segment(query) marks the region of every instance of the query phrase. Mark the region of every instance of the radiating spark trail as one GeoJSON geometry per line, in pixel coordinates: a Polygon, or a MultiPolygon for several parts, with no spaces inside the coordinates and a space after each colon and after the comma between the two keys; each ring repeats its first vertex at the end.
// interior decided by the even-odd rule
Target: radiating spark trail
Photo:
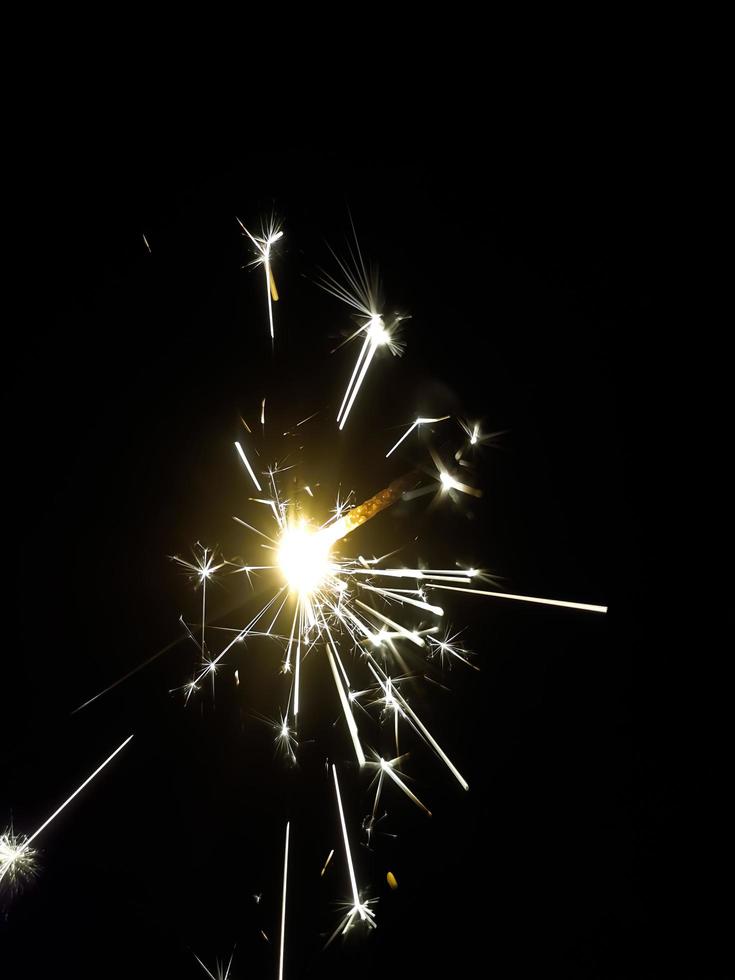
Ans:
{"type": "Polygon", "coordinates": [[[389,342],[389,336],[383,324],[382,316],[373,315],[365,329],[365,338],[339,412],[337,418],[339,429],[343,429],[371,362],[378,348],[389,342]]]}
{"type": "Polygon", "coordinates": [[[117,747],[107,758],[51,815],[35,832],[25,839],[19,848],[8,853],[0,856],[0,883],[6,874],[10,872],[13,864],[28,850],[31,844],[42,832],[66,807],[110,762],[130,741],[135,736],[132,734],[117,747]]]}
{"type": "MultiPolygon", "coordinates": [[[[393,687],[393,696],[403,715],[433,748],[436,753],[442,760],[465,790],[469,790],[469,785],[462,775],[444,751],[396,688],[393,687]]],[[[368,666],[382,689],[386,692],[386,684],[389,680],[372,657],[368,655],[368,666]]]]}
{"type": "Polygon", "coordinates": [[[322,878],[329,864],[334,853],[334,849],[331,849],[328,855],[320,874],[322,878]]]}
{"type": "Polygon", "coordinates": [[[319,285],[326,291],[355,310],[364,321],[349,339],[354,339],[363,333],[363,342],[337,417],[339,429],[343,429],[372,360],[378,349],[386,345],[393,354],[401,353],[402,347],[395,337],[395,330],[403,317],[396,315],[390,325],[386,325],[385,316],[381,311],[380,284],[377,272],[366,268],[353,226],[354,249],[348,244],[349,260],[343,261],[332,251],[345,281],[341,281],[325,271],[319,285]]]}
{"type": "Polygon", "coordinates": [[[360,742],[358,730],[335,661],[336,651],[330,634],[328,632],[329,640],[327,647],[328,657],[333,676],[355,751],[360,767],[364,766],[365,762],[365,756],[360,742]]]}
{"type": "Polygon", "coordinates": [[[272,271],[271,261],[272,249],[273,244],[282,238],[283,234],[274,219],[271,219],[268,230],[263,232],[262,237],[258,237],[251,234],[239,218],[236,218],[240,226],[247,235],[257,250],[258,256],[252,264],[260,264],[264,265],[270,333],[272,341],[274,337],[274,329],[272,303],[279,299],[272,271]]]}
{"type": "Polygon", "coordinates": [[[362,921],[367,921],[370,926],[374,928],[375,924],[372,920],[375,916],[366,903],[361,903],[356,881],[344,814],[340,792],[336,766],[332,765],[337,800],[347,862],[353,897],[353,906],[346,919],[346,924],[343,932],[347,931],[351,925],[355,915],[359,914],[362,921]]]}
{"type": "Polygon", "coordinates": [[[394,770],[393,765],[399,761],[397,759],[388,761],[380,758],[379,762],[381,773],[385,773],[404,793],[409,799],[429,816],[432,816],[431,812],[410,789],[394,770]]]}
{"type": "Polygon", "coordinates": [[[254,472],[240,443],[236,440],[235,445],[240,456],[246,467],[246,468],[258,491],[262,493],[262,488],[254,472]]]}
{"type": "Polygon", "coordinates": [[[281,923],[280,942],[279,965],[279,980],[283,980],[285,934],[286,912],[287,881],[288,871],[289,835],[290,837],[290,820],[286,825],[283,880],[281,923]]]}
{"type": "Polygon", "coordinates": [[[426,588],[440,589],[444,590],[505,599],[570,608],[605,614],[608,610],[607,606],[582,603],[569,601],[517,595],[499,592],[462,588],[439,584],[428,583],[426,588]]]}
{"type": "Polygon", "coordinates": [[[152,254],[150,246],[147,238],[145,234],[142,234],[142,237],[147,249],[149,254],[152,254]]]}
{"type": "Polygon", "coordinates": [[[83,703],[73,710],[70,714],[74,715],[107,693],[108,693],[153,662],[158,658],[178,645],[185,637],[180,636],[155,653],[149,658],[136,666],[127,673],[83,703]]]}
{"type": "Polygon", "coordinates": [[[415,429],[423,424],[436,423],[450,419],[452,416],[442,416],[444,417],[432,418],[426,418],[418,417],[404,434],[388,452],[385,458],[388,458],[415,429]]]}

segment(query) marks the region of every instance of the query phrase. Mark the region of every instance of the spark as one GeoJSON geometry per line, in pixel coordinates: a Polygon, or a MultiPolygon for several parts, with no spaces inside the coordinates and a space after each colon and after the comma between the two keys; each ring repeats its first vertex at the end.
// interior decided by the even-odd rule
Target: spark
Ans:
{"type": "Polygon", "coordinates": [[[360,920],[367,923],[372,928],[376,927],[374,920],[375,914],[369,906],[371,902],[362,902],[358,891],[342,803],[336,767],[333,763],[332,767],[337,801],[345,851],[345,855],[348,867],[353,899],[352,906],[329,941],[330,943],[338,932],[346,933],[352,926],[356,917],[359,916],[360,920]]]}
{"type": "Polygon", "coordinates": [[[293,763],[296,763],[296,758],[295,751],[298,747],[298,743],[292,730],[289,726],[286,719],[281,715],[280,721],[273,725],[276,735],[274,740],[278,749],[284,752],[293,763]]]}
{"type": "Polygon", "coordinates": [[[442,667],[453,658],[462,662],[476,670],[480,669],[468,660],[468,652],[455,642],[459,636],[459,632],[451,635],[448,628],[441,640],[434,637],[428,637],[430,649],[430,656],[438,653],[442,667]]]}
{"type": "Polygon", "coordinates": [[[235,445],[240,456],[258,492],[262,492],[262,488],[242,447],[240,443],[236,440],[235,445]]]}
{"type": "Polygon", "coordinates": [[[236,219],[256,249],[256,259],[250,264],[255,265],[262,264],[264,268],[267,298],[267,304],[271,339],[274,340],[274,327],[272,303],[278,301],[279,297],[272,271],[272,246],[283,237],[283,233],[277,220],[272,216],[267,226],[262,228],[261,236],[254,236],[245,226],[239,218],[236,219]]]}
{"type": "Polygon", "coordinates": [[[207,582],[220,570],[228,564],[225,560],[215,564],[216,559],[214,551],[198,544],[199,554],[195,551],[194,555],[195,559],[194,564],[176,556],[171,558],[188,570],[202,588],[201,637],[200,649],[206,663],[206,642],[205,638],[206,620],[207,582]]]}
{"type": "Polygon", "coordinates": [[[442,417],[432,418],[417,417],[404,434],[386,454],[386,458],[388,458],[414,430],[422,425],[441,422],[449,419],[452,417],[447,415],[442,417]]]}
{"type": "Polygon", "coordinates": [[[326,870],[334,854],[334,849],[331,849],[327,857],[320,874],[320,877],[323,877],[326,870]]]}
{"type": "Polygon", "coordinates": [[[193,954],[195,958],[204,971],[211,980],[228,980],[232,963],[234,956],[234,948],[226,967],[225,969],[224,962],[217,961],[215,968],[217,972],[217,977],[214,976],[197,954],[193,954]]]}
{"type": "Polygon", "coordinates": [[[142,237],[147,249],[148,253],[151,254],[151,249],[147,238],[145,234],[142,234],[142,237]]]}
{"type": "Polygon", "coordinates": [[[348,243],[349,258],[343,261],[332,251],[344,279],[339,279],[329,273],[323,272],[319,285],[326,291],[355,310],[361,323],[356,331],[349,337],[348,341],[362,335],[362,345],[337,416],[339,430],[343,429],[376,352],[386,346],[394,355],[402,353],[403,347],[397,337],[397,328],[404,317],[394,314],[388,322],[381,309],[380,280],[377,270],[366,267],[353,226],[354,248],[348,243]]]}
{"type": "Polygon", "coordinates": [[[397,766],[403,757],[398,757],[391,760],[386,760],[381,757],[377,757],[375,762],[369,764],[378,768],[378,787],[376,793],[376,797],[373,809],[373,817],[375,814],[382,786],[382,776],[386,774],[416,806],[429,816],[432,816],[431,812],[421,801],[405,783],[397,770],[397,766]]]}
{"type": "Polygon", "coordinates": [[[609,610],[606,606],[562,600],[526,596],[507,593],[463,588],[431,583],[426,588],[442,589],[451,591],[526,602],[570,608],[604,614],[609,610]]]}
{"type": "Polygon", "coordinates": [[[495,440],[499,437],[505,434],[507,430],[502,430],[490,433],[482,433],[480,422],[471,422],[460,419],[458,419],[459,424],[466,435],[468,441],[459,448],[455,453],[454,458],[461,466],[469,465],[462,460],[467,452],[474,452],[486,445],[494,444],[495,440]]]}
{"type": "Polygon", "coordinates": [[[287,880],[288,872],[289,837],[290,833],[290,820],[286,825],[284,858],[281,922],[279,964],[279,980],[283,980],[284,952],[286,913],[287,880]]]}
{"type": "Polygon", "coordinates": [[[11,829],[5,832],[2,837],[2,847],[0,847],[0,884],[7,875],[11,882],[17,882],[24,872],[32,871],[34,851],[29,848],[32,843],[66,807],[109,763],[134,737],[131,733],[104,761],[51,815],[38,829],[28,837],[18,838],[14,836],[11,829]]]}

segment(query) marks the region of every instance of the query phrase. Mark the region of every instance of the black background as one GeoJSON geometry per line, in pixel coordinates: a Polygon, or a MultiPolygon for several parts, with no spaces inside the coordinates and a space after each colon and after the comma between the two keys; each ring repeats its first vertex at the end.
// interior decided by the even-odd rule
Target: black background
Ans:
{"type": "MultiPolygon", "coordinates": [[[[661,201],[657,169],[637,143],[568,145],[558,136],[492,158],[468,146],[443,154],[374,154],[297,145],[267,154],[254,147],[221,150],[180,142],[64,140],[60,132],[47,156],[36,152],[7,194],[20,217],[11,290],[18,300],[7,347],[3,420],[7,475],[1,819],[28,833],[131,731],[136,739],[43,835],[41,877],[7,908],[2,930],[10,976],[196,977],[193,949],[210,964],[237,945],[232,977],[275,976],[284,822],[293,821],[287,945],[287,977],[470,976],[478,961],[497,976],[633,976],[632,947],[655,919],[635,865],[650,845],[637,820],[652,804],[640,786],[645,766],[632,738],[636,671],[647,642],[640,613],[651,583],[642,535],[648,504],[639,458],[649,437],[649,368],[656,332],[661,201]],[[445,680],[452,693],[426,684],[411,689],[414,702],[471,785],[465,794],[428,750],[416,745],[406,768],[435,815],[429,820],[400,796],[389,796],[386,830],[370,853],[359,845],[358,825],[371,804],[353,766],[328,676],[314,665],[314,742],[302,746],[296,771],[274,755],[271,732],[253,714],[276,715],[286,696],[271,647],[252,641],[242,650],[218,682],[216,710],[206,690],[187,707],[169,691],[189,678],[196,652],[184,642],[77,715],[74,708],[179,636],[178,615],[196,620],[198,598],[166,557],[201,541],[235,555],[246,546],[230,515],[246,513],[249,486],[232,451],[242,416],[253,422],[264,394],[275,432],[317,410],[310,460],[326,505],[340,481],[365,498],[399,473],[406,460],[382,460],[403,424],[419,414],[452,412],[506,432],[477,464],[483,500],[427,511],[424,503],[385,518],[362,548],[378,551],[407,542],[434,565],[455,559],[491,569],[508,591],[610,604],[608,617],[466,597],[444,602],[482,672],[454,668],[445,680]],[[364,253],[379,262],[389,306],[408,311],[405,356],[376,361],[343,435],[332,423],[356,350],[329,353],[349,323],[349,311],[314,286],[319,266],[333,267],[325,242],[342,251],[350,208],[364,253]],[[339,762],[360,880],[377,898],[378,931],[321,949],[348,891],[333,795],[324,764],[327,754],[339,762]],[[278,261],[275,355],[268,338],[261,271],[240,268],[251,257],[234,218],[252,222],[274,206],[286,230],[278,261]],[[324,879],[318,873],[331,846],[337,851],[324,879]],[[384,882],[388,869],[399,879],[395,893],[384,882]]],[[[221,611],[235,606],[242,580],[233,577],[213,596],[221,611]]]]}

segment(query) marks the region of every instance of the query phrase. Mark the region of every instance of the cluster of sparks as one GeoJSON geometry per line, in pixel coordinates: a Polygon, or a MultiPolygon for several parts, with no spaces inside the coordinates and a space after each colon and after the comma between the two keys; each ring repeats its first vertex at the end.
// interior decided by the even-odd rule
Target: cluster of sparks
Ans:
{"type": "MultiPolygon", "coordinates": [[[[428,817],[432,812],[410,788],[400,767],[407,756],[399,752],[400,727],[406,725],[431,749],[465,791],[469,783],[402,693],[405,643],[443,664],[455,660],[473,668],[458,632],[444,625],[445,609],[437,603],[441,592],[455,592],[604,613],[606,606],[508,593],[478,587],[488,580],[479,569],[406,567],[390,563],[391,556],[371,557],[346,553],[350,534],[400,500],[410,500],[425,493],[481,495],[459,471],[466,455],[495,436],[482,433],[480,423],[457,420],[466,438],[454,455],[455,468],[450,468],[431,450],[432,464],[428,469],[412,470],[362,503],[355,505],[353,492],[338,500],[321,524],[310,515],[314,491],[288,474],[292,489],[284,491],[285,473],[295,467],[276,461],[262,471],[252,464],[253,453],[239,441],[234,445],[247,477],[258,495],[249,499],[264,509],[271,526],[233,518],[253,536],[262,558],[252,563],[224,561],[200,546],[195,563],[175,559],[199,580],[204,611],[207,582],[214,572],[226,567],[229,573],[270,576],[274,583],[266,601],[242,628],[236,630],[217,656],[210,655],[203,614],[200,634],[186,626],[202,653],[201,668],[184,688],[188,698],[218,666],[235,645],[255,636],[268,636],[281,643],[280,671],[292,678],[287,706],[273,725],[276,745],[295,763],[299,718],[308,684],[303,684],[309,658],[325,658],[344,726],[358,767],[374,774],[375,800],[364,825],[370,841],[383,791],[392,785],[428,817]],[[368,746],[357,714],[373,707],[393,724],[396,757],[386,759],[368,746]],[[361,686],[353,682],[353,671],[358,668],[368,684],[361,686]]],[[[347,340],[361,339],[357,358],[337,415],[338,429],[344,429],[376,352],[383,346],[395,354],[403,350],[396,333],[403,316],[387,316],[381,305],[377,275],[369,274],[356,242],[348,263],[338,260],[344,281],[325,273],[320,285],[355,311],[359,325],[347,340]]],[[[326,945],[359,922],[375,928],[375,913],[358,888],[336,768],[331,765],[351,893],[344,917],[326,945]]],[[[450,421],[448,416],[417,417],[384,456],[391,457],[415,430],[450,421]]],[[[289,827],[286,831],[279,979],[283,970],[289,827]]],[[[255,244],[266,249],[267,236],[255,244]]],[[[264,404],[259,421],[265,428],[264,404]]],[[[268,270],[266,250],[261,257],[268,270]]]]}
{"type": "MultiPolygon", "coordinates": [[[[383,795],[391,786],[429,818],[432,812],[409,786],[402,766],[408,756],[400,751],[400,731],[403,726],[424,742],[465,791],[469,783],[402,692],[403,681],[410,676],[405,657],[411,648],[427,659],[474,667],[457,631],[446,623],[441,593],[458,593],[604,613],[606,606],[488,590],[488,577],[476,568],[405,567],[387,555],[377,557],[347,552],[351,533],[395,504],[433,491],[438,496],[481,495],[460,469],[474,450],[494,437],[481,431],[480,423],[457,419],[464,436],[450,467],[431,450],[431,463],[419,470],[413,469],[358,505],[352,493],[339,499],[321,524],[310,513],[315,490],[289,475],[289,490],[284,489],[285,472],[294,468],[278,461],[264,468],[253,465],[252,428],[234,448],[257,495],[249,498],[270,523],[233,518],[250,533],[261,557],[251,563],[229,560],[198,544],[191,560],[174,557],[201,590],[201,622],[183,625],[200,652],[200,665],[182,689],[187,702],[210,679],[213,693],[218,668],[234,646],[254,637],[269,637],[281,644],[280,670],[291,678],[288,702],[274,726],[276,743],[295,764],[297,756],[299,715],[310,686],[304,680],[317,657],[326,660],[344,729],[359,769],[373,774],[374,804],[364,824],[369,844],[383,795]],[[214,630],[219,638],[224,628],[207,625],[207,585],[219,574],[240,574],[252,585],[254,576],[265,576],[273,585],[263,606],[214,653],[212,649],[214,630]],[[371,708],[391,724],[395,755],[387,759],[369,745],[361,719],[371,708]]],[[[360,340],[357,357],[336,417],[339,430],[344,429],[375,356],[383,347],[396,355],[404,350],[399,335],[404,315],[385,313],[377,275],[368,270],[356,241],[347,261],[338,260],[341,278],[325,273],[319,285],[350,308],[358,323],[346,340],[360,340]]],[[[31,837],[16,836],[11,828],[0,837],[0,879],[14,888],[36,872],[36,852],[30,844],[131,739],[130,735],[31,837]]],[[[358,888],[336,764],[331,766],[350,894],[343,917],[327,944],[359,923],[375,929],[374,901],[358,888]]],[[[272,248],[284,235],[278,222],[272,217],[255,236],[237,219],[257,254],[252,264],[264,266],[269,334],[274,339],[273,303],[279,299],[272,270],[272,248]]],[[[283,980],[291,822],[285,827],[278,978],[283,980]]],[[[451,421],[451,416],[417,417],[385,454],[386,460],[407,444],[412,433],[451,421]]],[[[217,978],[228,979],[233,957],[217,966],[217,978]]],[[[265,398],[259,416],[265,431],[265,398]]],[[[211,980],[215,977],[197,956],[197,960],[211,980]]],[[[335,852],[331,851],[321,875],[335,852]]]]}

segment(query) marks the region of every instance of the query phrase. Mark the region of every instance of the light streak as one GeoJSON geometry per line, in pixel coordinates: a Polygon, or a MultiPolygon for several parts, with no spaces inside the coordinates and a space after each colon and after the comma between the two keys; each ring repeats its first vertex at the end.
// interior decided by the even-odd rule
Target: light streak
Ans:
{"type": "Polygon", "coordinates": [[[337,416],[339,430],[343,429],[376,352],[382,347],[386,347],[395,355],[401,353],[403,348],[397,338],[397,329],[403,317],[395,314],[389,324],[381,309],[380,282],[377,270],[366,268],[353,226],[354,248],[348,243],[349,258],[343,261],[332,251],[344,279],[338,279],[329,273],[323,272],[319,285],[336,298],[355,310],[362,322],[356,331],[349,337],[348,341],[362,335],[362,345],[337,416]]]}
{"type": "Polygon", "coordinates": [[[547,605],[570,608],[604,614],[609,610],[607,606],[544,598],[481,590],[462,588],[430,583],[425,587],[451,591],[526,602],[547,605]]]}
{"type": "Polygon", "coordinates": [[[241,458],[244,463],[249,474],[258,492],[262,492],[262,488],[254,472],[240,443],[236,440],[235,445],[241,458]]]}
{"type": "Polygon", "coordinates": [[[288,865],[290,826],[290,820],[286,825],[284,856],[283,885],[282,894],[281,926],[280,937],[279,968],[279,980],[283,980],[284,960],[285,927],[286,923],[286,908],[288,865]]]}
{"type": "MultiPolygon", "coordinates": [[[[377,764],[379,766],[380,774],[384,774],[388,776],[414,804],[429,816],[433,816],[431,812],[412,791],[400,777],[395,768],[400,760],[398,758],[387,761],[380,757],[377,764]]],[[[374,808],[374,813],[377,806],[377,793],[376,795],[376,804],[374,808]]],[[[380,787],[381,783],[379,782],[378,794],[380,791],[380,787]]]]}
{"type": "Polygon", "coordinates": [[[338,928],[337,932],[346,933],[351,927],[356,916],[359,915],[360,919],[375,929],[374,913],[369,907],[368,903],[361,902],[356,880],[340,791],[336,765],[332,766],[336,795],[348,869],[353,898],[352,907],[338,928]]]}
{"type": "Polygon", "coordinates": [[[6,876],[13,878],[18,868],[22,867],[24,856],[34,854],[30,849],[31,844],[68,805],[112,760],[131,740],[135,736],[131,734],[101,764],[47,819],[43,824],[28,837],[22,839],[18,844],[19,838],[14,838],[11,831],[5,833],[2,838],[2,846],[0,850],[0,884],[6,876]]]}
{"type": "Polygon", "coordinates": [[[452,417],[447,415],[442,417],[432,418],[426,418],[420,417],[416,418],[409,428],[404,434],[386,454],[386,458],[388,458],[414,430],[424,424],[436,423],[450,419],[452,417]]]}

